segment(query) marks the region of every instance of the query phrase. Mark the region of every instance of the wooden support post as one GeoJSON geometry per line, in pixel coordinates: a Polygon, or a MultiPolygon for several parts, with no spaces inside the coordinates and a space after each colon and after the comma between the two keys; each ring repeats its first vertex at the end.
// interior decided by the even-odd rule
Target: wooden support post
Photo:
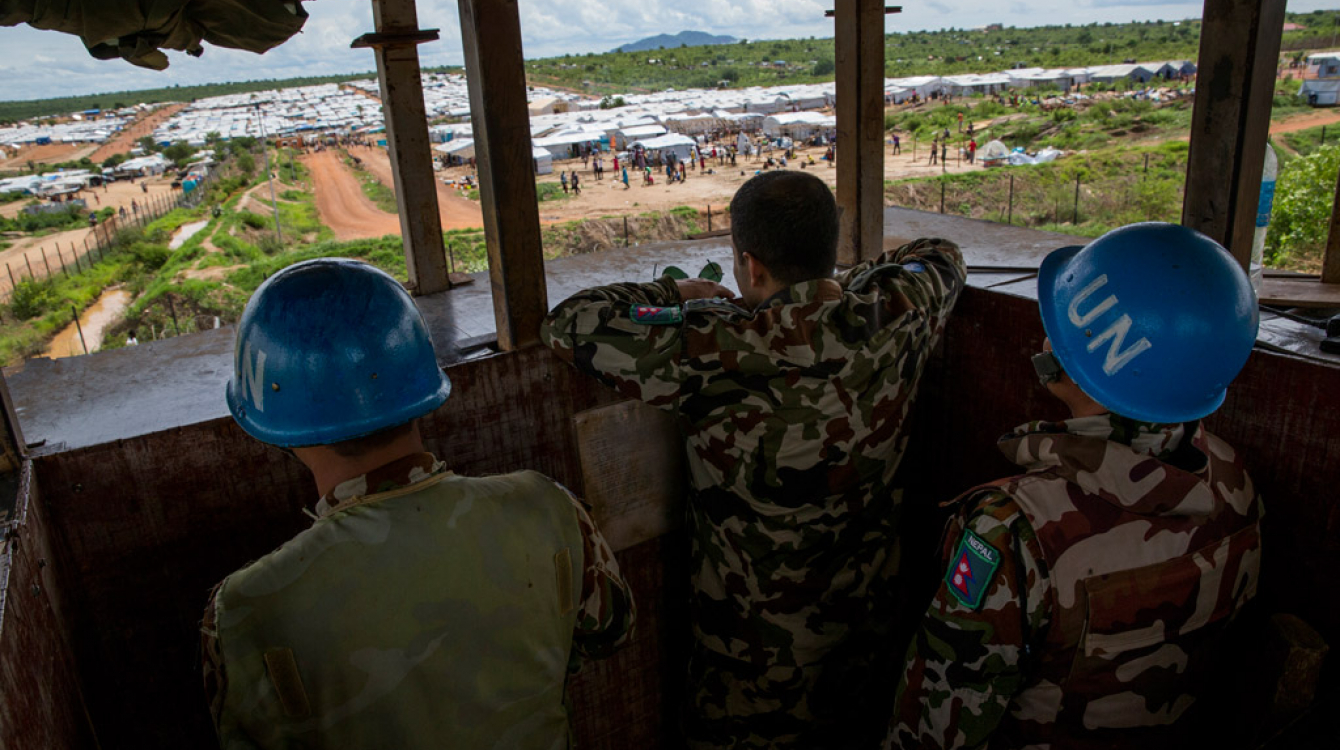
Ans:
{"type": "Polygon", "coordinates": [[[1196,90],[1182,223],[1211,237],[1228,249],[1246,270],[1249,262],[1254,232],[1286,2],[1282,0],[1205,0],[1198,67],[1202,81],[1196,90]]]}
{"type": "Polygon", "coordinates": [[[1007,214],[1007,224],[1012,225],[1012,214],[1014,191],[1014,175],[1010,173],[1009,192],[1007,214]]]}
{"type": "Polygon", "coordinates": [[[25,252],[24,256],[27,267],[29,274],[29,279],[35,279],[35,275],[33,273],[31,263],[29,257],[25,252]]]}
{"type": "Polygon", "coordinates": [[[1327,244],[1324,252],[1321,279],[1322,283],[1333,284],[1340,284],[1340,181],[1338,179],[1327,244]]]}
{"type": "Polygon", "coordinates": [[[13,290],[17,285],[15,278],[9,263],[5,263],[9,278],[11,282],[11,290],[13,290]]]}
{"type": "Polygon", "coordinates": [[[881,0],[835,0],[836,108],[838,134],[837,195],[840,231],[838,263],[852,265],[881,254],[883,242],[883,186],[884,164],[883,135],[884,28],[885,6],[881,0]]]}
{"type": "Polygon", "coordinates": [[[372,47],[375,51],[389,152],[410,286],[415,295],[444,291],[450,287],[427,125],[417,44],[438,39],[436,30],[419,30],[415,0],[372,0],[375,33],[355,39],[353,47],[372,47]]]}
{"type": "Polygon", "coordinates": [[[464,56],[470,100],[474,140],[499,346],[505,350],[513,350],[538,341],[539,328],[548,306],[532,152],[524,62],[517,0],[459,0],[464,56]]]}
{"type": "MultiPolygon", "coordinates": [[[[46,270],[46,278],[52,278],[52,272],[50,268],[48,257],[46,256],[45,249],[41,248],[42,257],[46,270]]],[[[59,255],[59,245],[57,245],[57,251],[59,255]]]]}

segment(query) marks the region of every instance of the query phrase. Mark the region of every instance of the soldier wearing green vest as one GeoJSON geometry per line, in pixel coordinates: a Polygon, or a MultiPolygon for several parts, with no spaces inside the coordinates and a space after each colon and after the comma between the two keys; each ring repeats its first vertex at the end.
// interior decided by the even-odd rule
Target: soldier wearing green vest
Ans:
{"type": "Polygon", "coordinates": [[[1220,245],[1184,226],[1149,223],[1116,229],[1087,246],[1060,249],[1047,257],[1038,274],[1039,305],[1049,344],[1033,360],[1043,382],[1072,415],[1062,422],[1030,421],[1000,439],[999,447],[1024,473],[970,490],[951,504],[956,509],[944,536],[944,572],[936,595],[908,651],[886,748],[1176,748],[1209,746],[1199,716],[1222,721],[1222,711],[1203,702],[1221,664],[1232,663],[1239,649],[1225,638],[1227,626],[1256,592],[1260,571],[1262,502],[1235,451],[1200,423],[1225,400],[1226,388],[1246,362],[1257,335],[1257,302],[1244,271],[1220,245]]]}
{"type": "Polygon", "coordinates": [[[312,471],[319,494],[312,526],[273,552],[229,576],[215,588],[202,623],[205,682],[211,709],[223,750],[262,748],[566,748],[571,742],[564,690],[566,680],[585,657],[605,656],[629,639],[634,615],[631,594],[609,547],[581,503],[561,486],[533,471],[477,479],[457,476],[425,449],[417,420],[446,401],[451,385],[436,359],[425,323],[404,289],[390,276],[356,260],[318,259],[285,268],[259,287],[238,324],[234,374],[226,389],[229,408],[239,425],[257,439],[289,450],[312,471]]]}

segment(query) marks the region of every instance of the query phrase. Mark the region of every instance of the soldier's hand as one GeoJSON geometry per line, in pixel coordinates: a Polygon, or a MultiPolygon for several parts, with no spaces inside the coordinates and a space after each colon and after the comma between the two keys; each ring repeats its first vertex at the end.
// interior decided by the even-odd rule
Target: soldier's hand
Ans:
{"type": "Polygon", "coordinates": [[[681,298],[685,300],[698,299],[722,298],[731,299],[735,297],[734,291],[716,282],[698,278],[676,280],[676,282],[681,298]]]}

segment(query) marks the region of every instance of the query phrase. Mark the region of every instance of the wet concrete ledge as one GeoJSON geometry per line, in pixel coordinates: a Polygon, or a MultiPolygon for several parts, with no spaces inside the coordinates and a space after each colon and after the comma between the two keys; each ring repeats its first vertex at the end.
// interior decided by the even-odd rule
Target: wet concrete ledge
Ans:
{"type": "MultiPolygon", "coordinates": [[[[211,331],[144,343],[134,347],[57,360],[38,358],[5,371],[25,437],[41,454],[83,448],[227,417],[223,391],[232,367],[233,328],[228,326],[211,331]]],[[[920,237],[939,236],[958,242],[971,269],[969,284],[1020,297],[1036,299],[1035,269],[1046,253],[1060,246],[1085,243],[1085,238],[950,216],[889,207],[885,222],[886,248],[920,237]]],[[[728,238],[658,243],[558,259],[546,263],[550,307],[584,288],[623,281],[649,280],[670,264],[694,274],[709,261],[720,263],[729,275],[731,252],[728,238]]],[[[444,367],[478,353],[480,343],[496,334],[489,274],[477,273],[473,284],[417,299],[431,328],[444,367]]],[[[1305,326],[1267,316],[1262,337],[1283,351],[1316,352],[1317,335],[1305,326]]]]}

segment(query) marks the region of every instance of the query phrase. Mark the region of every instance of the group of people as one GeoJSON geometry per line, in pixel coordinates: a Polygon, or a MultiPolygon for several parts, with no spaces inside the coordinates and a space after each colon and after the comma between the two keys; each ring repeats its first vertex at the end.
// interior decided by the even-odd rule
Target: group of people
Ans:
{"type": "Polygon", "coordinates": [[[564,194],[570,193],[574,195],[580,196],[581,192],[580,178],[578,173],[575,169],[570,172],[571,173],[560,171],[560,180],[564,194]]]}
{"type": "MultiPolygon", "coordinates": [[[[618,392],[676,416],[688,463],[689,621],[682,733],[693,748],[910,748],[1178,746],[1194,718],[1224,630],[1257,589],[1261,504],[1237,454],[1199,423],[1218,407],[1256,339],[1256,308],[1243,270],[1214,241],[1180,226],[1140,223],[1047,256],[1037,278],[1044,333],[1032,365],[1068,419],[1025,423],[999,441],[1019,475],[967,490],[950,504],[932,601],[907,602],[899,539],[939,531],[902,527],[904,497],[893,480],[911,439],[909,416],[923,370],[967,281],[964,257],[952,240],[923,237],[835,274],[839,213],[828,185],[804,171],[769,171],[745,182],[730,204],[735,290],[704,278],[626,283],[586,289],[554,307],[541,328],[541,340],[560,359],[618,392]]],[[[347,259],[319,259],[286,267],[257,289],[239,324],[227,406],[244,431],[288,451],[311,470],[318,494],[312,527],[216,586],[201,625],[210,706],[224,747],[461,747],[553,748],[569,746],[563,685],[584,659],[606,655],[627,641],[636,618],[633,595],[585,503],[534,471],[478,478],[459,476],[425,448],[418,420],[445,403],[452,385],[436,361],[426,325],[402,286],[380,270],[347,259]]]]}

